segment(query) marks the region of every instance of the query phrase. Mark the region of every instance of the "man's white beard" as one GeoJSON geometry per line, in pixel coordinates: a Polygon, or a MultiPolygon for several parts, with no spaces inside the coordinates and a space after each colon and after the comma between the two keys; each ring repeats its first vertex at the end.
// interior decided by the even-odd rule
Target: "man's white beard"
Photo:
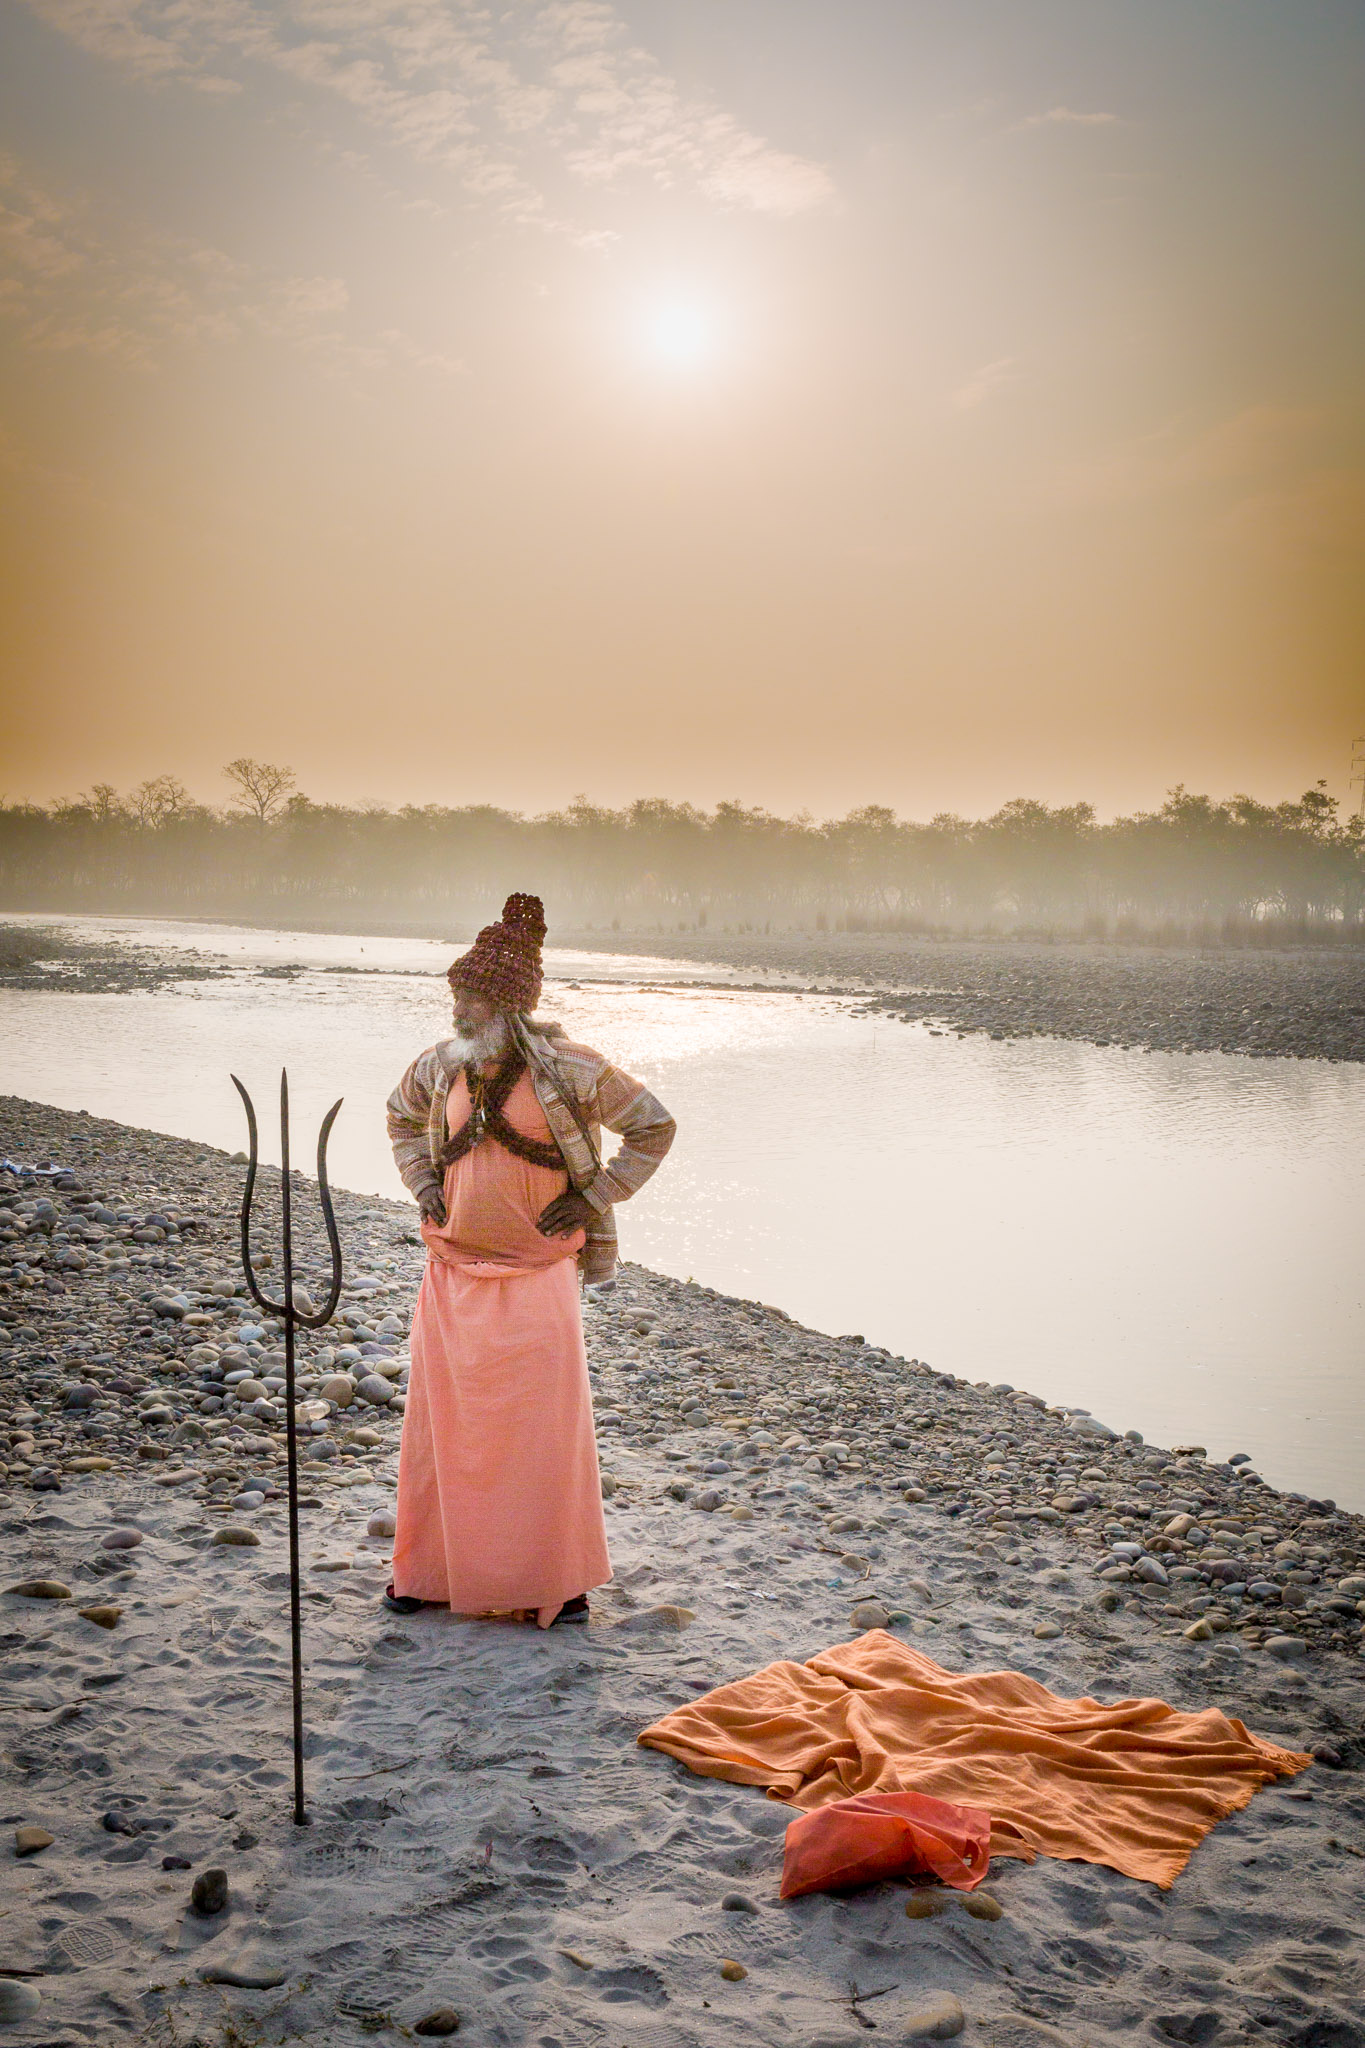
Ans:
{"type": "Polygon", "coordinates": [[[485,1026],[474,1032],[466,1034],[456,1024],[451,1044],[456,1057],[461,1064],[480,1065],[489,1061],[501,1059],[510,1048],[512,1041],[510,1026],[506,1014],[498,1013],[485,1026]]]}

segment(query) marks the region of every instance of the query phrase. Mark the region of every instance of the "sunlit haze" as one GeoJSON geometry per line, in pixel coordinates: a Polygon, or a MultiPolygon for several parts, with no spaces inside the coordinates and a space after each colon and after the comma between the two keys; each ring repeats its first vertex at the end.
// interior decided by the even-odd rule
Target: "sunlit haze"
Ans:
{"type": "Polygon", "coordinates": [[[289,764],[314,799],[544,807],[654,795],[834,815],[863,804],[979,815],[1020,794],[1112,812],[1159,804],[1171,784],[1278,800],[1320,777],[1347,799],[1352,742],[1364,731],[1365,12],[1340,0],[956,0],[537,1],[497,11],[454,0],[21,0],[0,21],[0,311],[4,796],[37,800],[169,772],[221,804],[223,763],[241,754],[289,764]]]}

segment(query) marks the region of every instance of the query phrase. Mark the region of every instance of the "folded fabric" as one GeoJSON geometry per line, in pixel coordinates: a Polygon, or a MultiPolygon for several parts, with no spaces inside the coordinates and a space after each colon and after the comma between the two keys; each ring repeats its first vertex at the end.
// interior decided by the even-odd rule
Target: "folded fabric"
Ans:
{"type": "Polygon", "coordinates": [[[1032,1860],[1036,1854],[1099,1863],[1167,1889],[1215,1822],[1246,1805],[1258,1788],[1302,1771],[1313,1759],[1256,1736],[1215,1708],[1185,1714],[1156,1699],[1128,1699],[1109,1704],[1060,1698],[1019,1672],[953,1674],[879,1629],[799,1663],[783,1660],[675,1710],[642,1732],[638,1742],[673,1756],[702,1775],[766,1787],[770,1796],[810,1810],[861,1793],[911,1791],[984,1810],[992,1816],[990,1853],[1032,1860]]]}
{"type": "Polygon", "coordinates": [[[863,1795],[824,1806],[791,1822],[786,1831],[780,1897],[787,1899],[818,1890],[835,1890],[870,1884],[896,1875],[933,1874],[954,1889],[972,1890],[984,1879],[989,1867],[990,1815],[915,1792],[863,1795]]]}

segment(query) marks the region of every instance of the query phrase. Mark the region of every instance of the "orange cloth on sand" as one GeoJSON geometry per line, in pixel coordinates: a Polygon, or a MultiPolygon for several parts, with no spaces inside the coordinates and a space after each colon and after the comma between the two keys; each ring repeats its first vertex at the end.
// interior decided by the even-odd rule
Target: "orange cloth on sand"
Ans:
{"type": "Polygon", "coordinates": [[[885,1632],[877,1629],[802,1663],[781,1661],[667,1714],[637,1738],[707,1776],[768,1787],[769,1795],[809,1809],[859,1793],[913,1790],[988,1812],[992,1816],[991,1853],[1032,1860],[1036,1854],[1100,1863],[1167,1889],[1215,1822],[1247,1804],[1258,1788],[1304,1769],[1312,1759],[1259,1738],[1215,1708],[1184,1714],[1155,1699],[1130,1699],[1107,1705],[1061,1698],[1019,1672],[952,1674],[885,1632]]]}
{"type": "MultiPolygon", "coordinates": [[[[536,1229],[536,1218],[567,1186],[566,1174],[518,1158],[487,1138],[446,1170],[446,1224],[422,1228],[430,1254],[414,1314],[409,1385],[400,1452],[394,1559],[394,1592],[442,1603],[463,1614],[531,1608],[547,1627],[565,1601],[611,1579],[575,1261],[584,1233],[549,1239],[536,1229]]],[[[520,1076],[503,1113],[524,1134],[548,1143],[550,1134],[528,1075],[520,1076]]],[[[470,1113],[468,1093],[461,1076],[450,1088],[448,1127],[458,1131],[470,1113]]]]}

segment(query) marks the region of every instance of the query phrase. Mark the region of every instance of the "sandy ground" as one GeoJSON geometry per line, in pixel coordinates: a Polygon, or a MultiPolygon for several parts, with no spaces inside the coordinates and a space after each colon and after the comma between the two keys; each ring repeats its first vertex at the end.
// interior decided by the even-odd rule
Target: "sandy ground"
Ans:
{"type": "Polygon", "coordinates": [[[279,1402],[225,1400],[215,1369],[237,1349],[268,1382],[277,1346],[229,1292],[236,1168],[206,1148],[7,1100],[0,1103],[0,1148],[80,1160],[76,1192],[11,1189],[0,1273],[4,1477],[0,1477],[0,1587],[52,1581],[71,1598],[2,1592],[0,2015],[36,1991],[38,2008],[5,2029],[15,2042],[213,2044],[401,2038],[442,2007],[479,2048],[704,2048],[728,2042],[831,2048],[913,2038],[944,1995],[962,2007],[962,2039],[994,2045],[1268,2041],[1331,2048],[1365,2044],[1365,1695],[1358,1602],[1365,1524],[1325,1503],[1286,1495],[1194,1446],[1158,1449],[1005,1388],[977,1387],[636,1267],[586,1311],[616,1580],[594,1596],[592,1625],[551,1630],[381,1609],[387,1545],[367,1527],[392,1501],[404,1346],[365,1334],[411,1300],[422,1258],[404,1206],[343,1197],[354,1343],[306,1356],[325,1452],[304,1465],[309,1828],[290,1822],[286,1563],[279,1402]],[[882,1623],[950,1669],[1017,1668],[1063,1694],[1217,1705],[1320,1762],[1217,1827],[1169,1894],[1084,1864],[996,1862],[989,1884],[1003,1917],[907,1919],[903,1885],[778,1904],[784,1810],[758,1793],[697,1778],[634,1740],[667,1707],[781,1656],[802,1658],[882,1623]],[[345,1364],[394,1367],[389,1401],[323,1402],[315,1390],[345,1364]],[[212,1868],[227,1873],[226,1910],[196,1914],[189,1887],[212,1868]],[[95,1189],[108,1208],[161,1223],[85,1223],[95,1189]],[[53,1840],[22,1856],[12,1831],[30,1826],[53,1840]],[[120,1610],[112,1628],[81,1614],[93,1606],[120,1610]],[[86,1266],[58,1264],[77,1241],[86,1266]]]}

